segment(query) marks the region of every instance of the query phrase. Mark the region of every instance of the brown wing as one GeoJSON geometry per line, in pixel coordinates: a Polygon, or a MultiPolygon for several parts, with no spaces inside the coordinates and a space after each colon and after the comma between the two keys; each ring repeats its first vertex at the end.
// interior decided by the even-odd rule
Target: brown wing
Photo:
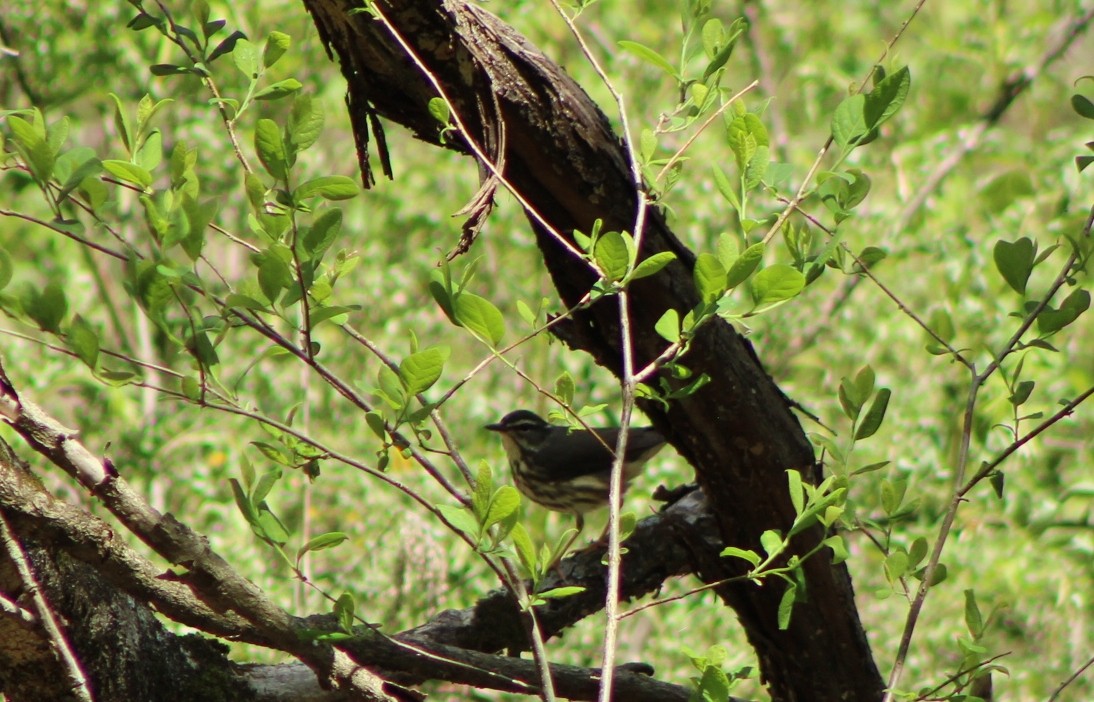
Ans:
{"type": "MultiPolygon", "coordinates": [[[[549,477],[551,481],[566,481],[585,475],[610,472],[612,460],[612,451],[608,450],[601,441],[586,431],[573,431],[563,440],[552,437],[536,455],[537,464],[554,466],[549,477]]],[[[644,454],[648,454],[664,444],[664,438],[651,427],[631,428],[628,436],[627,455],[633,461],[644,454]]],[[[596,430],[606,444],[614,448],[618,435],[618,428],[596,430]]],[[[565,431],[562,427],[557,431],[565,431]]]]}

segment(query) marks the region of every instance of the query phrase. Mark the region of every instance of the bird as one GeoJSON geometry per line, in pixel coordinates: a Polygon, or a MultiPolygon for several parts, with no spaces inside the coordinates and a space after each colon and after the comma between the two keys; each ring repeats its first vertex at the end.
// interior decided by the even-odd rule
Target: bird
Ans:
{"type": "MultiPolygon", "coordinates": [[[[573,429],[549,423],[532,411],[521,409],[509,413],[496,423],[485,425],[486,429],[499,433],[508,460],[515,486],[528,499],[551,510],[572,514],[576,517],[578,534],[583,530],[585,513],[608,503],[611,469],[620,428],[573,429]]],[[[667,440],[652,427],[630,427],[623,465],[623,489],[641,472],[643,465],[663,448],[667,440]]]]}

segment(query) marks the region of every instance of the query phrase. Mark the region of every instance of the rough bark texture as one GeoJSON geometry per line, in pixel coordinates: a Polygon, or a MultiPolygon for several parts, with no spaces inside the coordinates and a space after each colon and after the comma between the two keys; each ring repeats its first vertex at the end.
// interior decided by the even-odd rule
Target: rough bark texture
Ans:
{"type": "MultiPolygon", "coordinates": [[[[572,79],[510,28],[476,6],[415,0],[377,2],[384,22],[362,14],[348,16],[352,3],[333,0],[304,0],[322,35],[341,63],[360,147],[368,142],[363,127],[376,124],[377,114],[409,129],[422,139],[436,143],[439,128],[426,105],[437,93],[418,62],[436,79],[482,152],[504,167],[504,176],[552,228],[568,238],[574,229],[588,232],[598,217],[608,230],[633,230],[637,202],[623,147],[602,113],[572,79]],[[409,57],[396,37],[407,43],[415,58],[409,57]]],[[[655,424],[692,465],[715,510],[719,533],[726,544],[759,549],[759,534],[768,529],[787,530],[794,513],[787,495],[785,470],[793,468],[810,477],[815,471],[811,447],[781,392],[764,371],[749,344],[727,324],[715,322],[700,331],[684,361],[696,373],[707,373],[712,381],[697,394],[662,408],[644,407],[655,424]]],[[[779,581],[721,587],[718,592],[736,612],[758,654],[764,678],[775,700],[877,700],[884,688],[857,615],[849,575],[825,553],[810,559],[805,566],[808,602],[797,606],[788,631],[777,628],[777,609],[784,589],[779,581]]],[[[699,302],[690,278],[694,255],[672,234],[659,212],[651,211],[644,234],[641,258],[662,250],[677,253],[678,262],[630,287],[635,363],[640,367],[660,355],[665,342],[653,332],[654,322],[670,307],[683,314],[699,302]]],[[[619,375],[621,338],[617,302],[611,299],[576,314],[564,335],[569,345],[584,350],[619,375]]],[[[547,267],[566,306],[576,304],[595,282],[591,272],[530,216],[547,267]]],[[[743,573],[738,561],[711,558],[700,571],[703,578],[715,581],[743,573]]],[[[800,554],[824,537],[819,528],[799,536],[796,547],[800,554]]],[[[466,142],[451,147],[471,152],[466,142]]],[[[362,167],[368,169],[367,157],[359,152],[362,167]]]]}
{"type": "MultiPolygon", "coordinates": [[[[95,700],[237,700],[252,699],[227,656],[227,646],[197,635],[178,636],[167,631],[147,605],[120,590],[92,565],[73,558],[68,551],[79,550],[97,566],[95,556],[77,542],[83,537],[99,543],[103,560],[115,535],[100,522],[85,522],[85,526],[102,527],[81,530],[77,535],[47,526],[55,522],[41,516],[75,509],[53,500],[4,446],[0,443],[0,513],[13,532],[36,579],[36,585],[58,618],[95,700]]],[[[77,699],[46,633],[38,623],[5,616],[0,618],[0,688],[8,700],[64,700],[77,699]]],[[[0,550],[0,593],[13,602],[19,602],[29,613],[34,611],[27,594],[28,585],[20,580],[10,553],[0,550]]]]}

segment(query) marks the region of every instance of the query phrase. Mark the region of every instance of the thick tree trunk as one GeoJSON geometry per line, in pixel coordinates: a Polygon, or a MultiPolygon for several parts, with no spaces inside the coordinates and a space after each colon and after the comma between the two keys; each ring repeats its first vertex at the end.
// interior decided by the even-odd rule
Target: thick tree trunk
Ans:
{"type": "MultiPolygon", "coordinates": [[[[377,2],[383,21],[364,14],[348,15],[355,3],[336,0],[304,0],[326,42],[337,55],[349,84],[349,101],[363,169],[368,169],[366,127],[377,128],[376,114],[398,123],[428,141],[439,143],[439,126],[426,107],[437,92],[429,77],[436,80],[482,153],[504,169],[504,175],[537,215],[530,218],[547,267],[566,306],[577,304],[594,282],[593,274],[551,235],[543,224],[569,238],[575,229],[588,232],[599,218],[608,230],[633,230],[637,199],[624,149],[601,112],[575,82],[517,33],[481,9],[460,3],[411,0],[377,2]]],[[[692,465],[715,510],[724,543],[759,550],[759,535],[767,529],[786,531],[795,516],[788,495],[785,470],[798,469],[808,478],[814,474],[814,454],[786,400],[760,365],[749,343],[719,320],[701,329],[683,362],[697,374],[706,373],[712,381],[693,396],[671,402],[668,408],[644,407],[657,426],[692,465]]],[[[796,606],[788,630],[777,627],[777,610],[783,591],[781,581],[720,587],[719,593],[737,614],[757,652],[764,678],[775,700],[877,700],[884,689],[859,620],[847,571],[825,551],[804,565],[809,602],[796,606]]],[[[654,322],[670,307],[684,314],[699,302],[690,276],[694,255],[672,234],[659,212],[651,211],[642,242],[641,258],[660,251],[674,251],[679,260],[655,276],[636,282],[630,289],[635,361],[638,368],[655,359],[666,344],[653,330],[654,322]]],[[[617,302],[613,298],[577,313],[563,335],[569,345],[586,351],[617,374],[621,374],[621,334],[617,302]]],[[[713,581],[743,574],[740,560],[710,558],[701,568],[700,577],[713,581]]],[[[825,536],[819,527],[798,536],[795,549],[802,554],[825,536]]],[[[468,142],[448,145],[471,153],[468,142]]]]}

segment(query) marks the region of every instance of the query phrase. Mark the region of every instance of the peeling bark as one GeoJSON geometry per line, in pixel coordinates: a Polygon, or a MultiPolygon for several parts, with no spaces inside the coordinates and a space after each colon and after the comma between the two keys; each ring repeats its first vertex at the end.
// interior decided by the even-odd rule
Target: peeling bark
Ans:
{"type": "MultiPolygon", "coordinates": [[[[335,0],[305,0],[324,41],[337,57],[348,82],[349,103],[359,145],[368,143],[363,126],[377,123],[377,115],[403,126],[422,139],[439,145],[439,126],[426,109],[437,91],[417,62],[436,80],[468,131],[465,142],[444,145],[468,153],[476,150],[504,168],[504,176],[529,204],[531,226],[563,304],[574,306],[596,281],[590,270],[557,241],[544,224],[569,239],[575,229],[588,232],[597,218],[610,230],[632,230],[638,202],[623,147],[601,111],[566,73],[511,28],[478,7],[455,2],[387,1],[375,3],[396,33],[366,14],[348,15],[352,3],[335,0]]],[[[787,494],[786,469],[799,469],[807,479],[816,474],[812,449],[781,391],[763,369],[749,343],[719,319],[700,330],[683,362],[696,373],[707,373],[712,381],[696,394],[662,408],[651,404],[642,408],[692,467],[714,507],[719,533],[726,544],[759,550],[759,535],[770,528],[785,532],[795,516],[787,494]]],[[[805,563],[808,602],[795,608],[789,630],[778,630],[777,611],[783,591],[781,581],[723,586],[717,591],[737,615],[757,653],[764,679],[774,700],[877,700],[884,689],[856,611],[849,574],[824,551],[805,563]]],[[[685,313],[699,302],[691,278],[694,255],[672,233],[660,212],[652,209],[643,235],[640,259],[661,251],[673,251],[679,259],[661,272],[630,287],[635,364],[640,367],[659,356],[666,343],[652,330],[655,322],[669,307],[685,313]]],[[[619,376],[621,337],[617,302],[610,299],[576,313],[562,336],[571,347],[585,351],[619,376]]],[[[711,558],[698,573],[713,582],[744,573],[738,561],[711,558]]],[[[820,527],[797,536],[794,551],[802,554],[825,537],[820,527]]],[[[362,167],[367,173],[367,157],[359,152],[362,167]]]]}

